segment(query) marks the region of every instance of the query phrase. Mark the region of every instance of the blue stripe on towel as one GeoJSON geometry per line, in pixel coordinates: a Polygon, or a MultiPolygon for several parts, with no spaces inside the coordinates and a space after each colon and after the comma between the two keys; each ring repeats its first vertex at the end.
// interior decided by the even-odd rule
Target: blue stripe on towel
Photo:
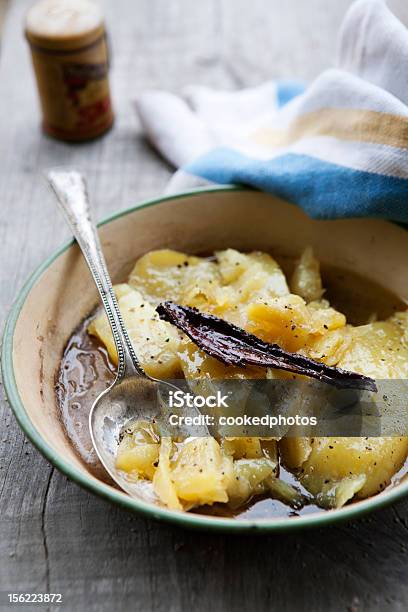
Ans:
{"type": "Polygon", "coordinates": [[[291,100],[305,91],[305,84],[299,81],[287,79],[281,79],[276,82],[276,91],[277,101],[278,107],[282,107],[291,100]]]}
{"type": "Polygon", "coordinates": [[[289,153],[267,161],[251,158],[229,149],[219,148],[198,159],[183,169],[186,172],[220,184],[245,184],[272,193],[288,201],[298,204],[313,218],[381,217],[404,223],[408,223],[408,180],[348,168],[305,155],[289,153]]]}

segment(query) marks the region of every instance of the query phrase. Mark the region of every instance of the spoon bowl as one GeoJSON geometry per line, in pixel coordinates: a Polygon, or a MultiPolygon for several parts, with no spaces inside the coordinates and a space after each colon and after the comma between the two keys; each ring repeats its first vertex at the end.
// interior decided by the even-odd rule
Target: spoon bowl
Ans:
{"type": "Polygon", "coordinates": [[[137,488],[141,485],[133,481],[123,472],[116,469],[115,463],[119,442],[125,429],[132,423],[141,419],[153,422],[160,421],[160,406],[157,383],[147,378],[132,376],[116,382],[99,396],[92,407],[89,417],[89,425],[92,442],[101,462],[114,481],[124,490],[132,496],[137,496],[137,488]]]}

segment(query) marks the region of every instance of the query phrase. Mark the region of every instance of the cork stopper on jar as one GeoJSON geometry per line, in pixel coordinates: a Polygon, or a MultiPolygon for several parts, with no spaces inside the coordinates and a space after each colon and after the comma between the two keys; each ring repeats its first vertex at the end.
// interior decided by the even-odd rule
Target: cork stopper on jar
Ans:
{"type": "Polygon", "coordinates": [[[26,34],[29,41],[44,48],[57,49],[72,49],[85,46],[90,43],[104,31],[104,21],[102,11],[99,5],[91,0],[40,0],[27,12],[25,28],[26,34]]]}

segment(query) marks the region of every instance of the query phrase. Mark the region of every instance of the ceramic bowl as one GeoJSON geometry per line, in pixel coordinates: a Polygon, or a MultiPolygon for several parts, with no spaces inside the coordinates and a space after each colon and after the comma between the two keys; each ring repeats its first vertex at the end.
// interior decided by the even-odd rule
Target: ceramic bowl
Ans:
{"type": "MultiPolygon", "coordinates": [[[[101,241],[114,282],[124,281],[136,258],[149,250],[167,247],[191,253],[201,253],[227,247],[245,250],[256,249],[289,256],[297,256],[304,246],[311,244],[321,262],[358,273],[380,283],[408,303],[406,272],[408,265],[408,233],[402,228],[384,221],[363,219],[331,221],[312,221],[297,207],[256,191],[236,188],[216,188],[155,199],[118,213],[104,221],[100,226],[101,241]]],[[[351,518],[389,503],[407,494],[408,482],[404,481],[376,496],[347,506],[341,509],[291,518],[253,519],[234,519],[176,512],[153,506],[143,499],[134,499],[94,477],[74,451],[64,433],[55,399],[54,380],[64,346],[75,328],[97,303],[97,294],[78,247],[71,242],[58,250],[37,269],[20,292],[7,322],[3,345],[3,375],[6,392],[15,415],[24,432],[48,460],[75,482],[115,503],[153,518],[198,528],[238,531],[299,529],[351,518]]]]}

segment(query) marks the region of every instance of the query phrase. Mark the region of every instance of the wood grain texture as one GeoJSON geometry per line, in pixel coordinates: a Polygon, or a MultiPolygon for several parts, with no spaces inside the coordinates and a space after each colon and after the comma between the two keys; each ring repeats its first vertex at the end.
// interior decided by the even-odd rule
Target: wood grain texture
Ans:
{"type": "MultiPolygon", "coordinates": [[[[182,610],[373,611],[408,609],[408,501],[357,522],[301,534],[260,537],[218,536],[185,531],[151,522],[110,505],[76,486],[51,467],[26,440],[17,426],[2,393],[0,413],[0,591],[42,591],[63,592],[65,603],[62,609],[80,611],[182,610]]],[[[117,120],[114,129],[101,140],[79,146],[68,145],[45,138],[38,129],[38,108],[28,51],[22,36],[22,16],[32,0],[13,0],[3,41],[0,74],[0,314],[2,323],[13,300],[30,271],[69,235],[40,177],[43,169],[59,163],[80,166],[89,176],[96,218],[161,192],[172,171],[143,141],[130,101],[143,88],[158,87],[175,91],[193,82],[226,88],[258,83],[267,78],[289,76],[311,79],[330,63],[335,54],[335,34],[350,0],[307,0],[208,0],[199,3],[188,0],[121,0],[105,3],[113,47],[114,62],[112,80],[117,120]]],[[[406,14],[406,0],[392,0],[393,6],[406,14]]]]}

